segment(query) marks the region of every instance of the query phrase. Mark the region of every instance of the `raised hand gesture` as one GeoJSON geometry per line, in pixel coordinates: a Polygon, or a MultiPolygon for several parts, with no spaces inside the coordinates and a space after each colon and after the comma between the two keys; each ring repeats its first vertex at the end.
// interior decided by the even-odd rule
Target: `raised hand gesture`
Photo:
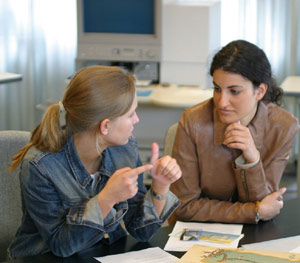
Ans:
{"type": "Polygon", "coordinates": [[[169,186],[170,184],[174,182],[180,178],[182,173],[180,168],[175,159],[169,156],[169,155],[159,158],[159,147],[157,143],[152,143],[152,154],[150,162],[153,166],[151,173],[152,179],[163,185],[169,186]]]}

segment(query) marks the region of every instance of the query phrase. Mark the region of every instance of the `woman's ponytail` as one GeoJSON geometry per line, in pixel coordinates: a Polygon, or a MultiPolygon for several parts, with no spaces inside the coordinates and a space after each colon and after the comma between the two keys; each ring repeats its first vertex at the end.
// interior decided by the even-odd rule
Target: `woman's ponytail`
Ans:
{"type": "Polygon", "coordinates": [[[66,139],[66,129],[65,131],[66,123],[66,113],[65,109],[60,106],[61,102],[60,104],[56,104],[49,106],[44,115],[41,122],[32,132],[30,142],[22,148],[20,150],[12,159],[12,164],[9,168],[9,171],[13,171],[21,162],[24,156],[30,147],[34,145],[37,149],[42,151],[56,153],[62,148],[65,143],[66,139]]]}

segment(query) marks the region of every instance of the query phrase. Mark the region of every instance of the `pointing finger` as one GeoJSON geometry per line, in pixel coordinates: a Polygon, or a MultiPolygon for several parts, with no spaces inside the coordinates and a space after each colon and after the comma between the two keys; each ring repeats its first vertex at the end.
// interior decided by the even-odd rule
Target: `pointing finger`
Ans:
{"type": "Polygon", "coordinates": [[[130,177],[134,177],[144,172],[152,169],[153,167],[153,165],[151,164],[145,164],[147,165],[140,166],[136,168],[132,169],[129,171],[128,172],[130,175],[130,177]]]}

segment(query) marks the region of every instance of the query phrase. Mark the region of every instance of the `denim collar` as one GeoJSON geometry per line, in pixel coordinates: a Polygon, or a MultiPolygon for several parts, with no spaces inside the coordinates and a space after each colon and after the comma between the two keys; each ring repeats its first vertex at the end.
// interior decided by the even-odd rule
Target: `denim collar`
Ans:
{"type": "Polygon", "coordinates": [[[76,149],[74,141],[73,136],[69,135],[67,137],[67,142],[65,146],[66,157],[76,181],[84,188],[86,188],[89,183],[90,183],[92,179],[90,175],[82,163],[78,155],[78,153],[76,149]]]}
{"type": "MultiPolygon", "coordinates": [[[[75,144],[73,135],[68,134],[70,135],[67,136],[67,141],[64,147],[66,153],[66,157],[67,159],[73,174],[77,182],[84,188],[86,188],[90,183],[92,179],[92,178],[84,166],[79,157],[75,144]]],[[[102,154],[102,161],[101,165],[99,169],[101,176],[106,176],[110,177],[111,176],[113,171],[112,162],[109,150],[104,150],[102,154]]]]}

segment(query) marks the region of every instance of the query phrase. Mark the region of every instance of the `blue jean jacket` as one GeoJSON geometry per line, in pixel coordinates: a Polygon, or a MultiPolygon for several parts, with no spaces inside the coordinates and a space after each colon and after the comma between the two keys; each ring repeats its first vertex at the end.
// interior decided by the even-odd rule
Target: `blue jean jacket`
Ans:
{"type": "Polygon", "coordinates": [[[97,194],[103,189],[111,175],[118,169],[125,167],[134,168],[141,165],[136,139],[131,137],[126,145],[108,147],[104,152],[99,175],[94,183],[92,178],[79,159],[72,136],[71,135],[60,152],[54,154],[39,151],[32,146],[27,152],[21,166],[20,178],[22,197],[23,215],[22,222],[8,251],[9,257],[14,258],[40,254],[50,251],[57,256],[66,257],[90,247],[102,240],[106,233],[109,237],[110,244],[127,234],[120,224],[123,219],[127,231],[139,241],[148,241],[156,232],[179,204],[177,197],[169,191],[166,204],[160,217],[158,217],[149,192],[147,192],[143,182],[143,175],[139,174],[138,185],[138,192],[132,199],[116,204],[104,219],[97,200],[97,194]]]}

